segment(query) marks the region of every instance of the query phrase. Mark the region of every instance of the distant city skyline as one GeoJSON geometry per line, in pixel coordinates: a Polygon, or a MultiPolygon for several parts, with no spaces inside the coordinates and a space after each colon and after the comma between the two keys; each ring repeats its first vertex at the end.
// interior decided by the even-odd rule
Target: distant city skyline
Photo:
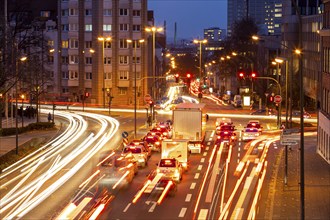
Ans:
{"type": "Polygon", "coordinates": [[[199,39],[203,38],[203,30],[212,27],[218,27],[222,29],[227,29],[227,0],[148,0],[148,10],[154,10],[155,24],[157,26],[163,26],[166,20],[167,32],[167,38],[171,41],[174,37],[174,27],[175,21],[177,24],[177,40],[182,39],[199,39]]]}

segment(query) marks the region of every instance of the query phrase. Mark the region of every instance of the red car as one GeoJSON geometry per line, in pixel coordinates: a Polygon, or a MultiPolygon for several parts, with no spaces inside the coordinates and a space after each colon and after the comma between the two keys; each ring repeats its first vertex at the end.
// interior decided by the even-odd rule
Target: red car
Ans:
{"type": "Polygon", "coordinates": [[[226,142],[232,144],[237,140],[236,134],[234,132],[230,131],[220,131],[219,135],[217,135],[217,139],[216,142],[217,144],[222,142],[226,142]]]}
{"type": "Polygon", "coordinates": [[[160,151],[161,145],[161,138],[159,136],[155,135],[147,135],[146,137],[145,135],[144,141],[147,142],[149,148],[154,151],[160,151]]]}

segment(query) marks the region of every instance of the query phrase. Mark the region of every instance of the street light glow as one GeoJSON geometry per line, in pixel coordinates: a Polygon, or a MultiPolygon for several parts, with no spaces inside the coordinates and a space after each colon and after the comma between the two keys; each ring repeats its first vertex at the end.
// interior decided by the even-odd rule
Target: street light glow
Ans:
{"type": "Polygon", "coordinates": [[[252,38],[252,39],[256,41],[260,39],[259,38],[257,35],[253,35],[252,38]]]}
{"type": "Polygon", "coordinates": [[[301,50],[299,49],[295,49],[295,54],[301,55],[299,54],[301,54],[301,50]]]}
{"type": "Polygon", "coordinates": [[[280,58],[275,58],[275,62],[277,63],[281,63],[280,64],[284,62],[284,60],[280,58]]]}

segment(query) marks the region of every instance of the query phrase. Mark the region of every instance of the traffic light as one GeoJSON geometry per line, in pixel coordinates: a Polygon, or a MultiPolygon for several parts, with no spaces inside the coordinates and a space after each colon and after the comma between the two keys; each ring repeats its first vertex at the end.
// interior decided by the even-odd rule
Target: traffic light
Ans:
{"type": "Polygon", "coordinates": [[[244,79],[245,77],[245,76],[244,72],[240,72],[238,73],[239,79],[244,79]]]}
{"type": "Polygon", "coordinates": [[[274,96],[270,96],[269,99],[270,102],[274,102],[274,96]]]}
{"type": "Polygon", "coordinates": [[[257,76],[258,75],[254,72],[252,72],[251,75],[251,79],[255,79],[257,76]]]}
{"type": "Polygon", "coordinates": [[[191,78],[191,74],[189,73],[188,72],[186,76],[189,80],[191,78]]]}
{"type": "Polygon", "coordinates": [[[87,92],[85,92],[85,98],[88,98],[89,97],[89,93],[87,92]]]}
{"type": "Polygon", "coordinates": [[[53,104],[53,110],[55,110],[56,106],[57,105],[53,104]]]}

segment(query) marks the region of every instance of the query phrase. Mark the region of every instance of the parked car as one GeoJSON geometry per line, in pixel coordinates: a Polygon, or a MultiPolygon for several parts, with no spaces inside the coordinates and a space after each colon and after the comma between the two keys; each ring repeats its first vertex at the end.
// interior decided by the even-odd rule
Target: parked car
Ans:
{"type": "MultiPolygon", "coordinates": [[[[292,114],[293,115],[291,116],[300,117],[300,111],[293,111],[292,114]]],[[[310,113],[309,113],[305,111],[304,110],[303,117],[306,118],[311,118],[311,117],[310,113]]]]}

